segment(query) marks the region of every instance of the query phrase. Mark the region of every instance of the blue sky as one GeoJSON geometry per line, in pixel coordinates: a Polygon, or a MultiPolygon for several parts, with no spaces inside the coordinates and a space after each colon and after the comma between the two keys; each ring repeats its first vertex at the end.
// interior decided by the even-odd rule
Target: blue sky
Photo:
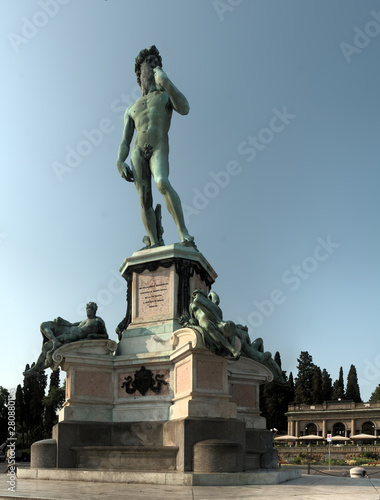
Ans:
{"type": "MultiPolygon", "coordinates": [[[[341,0],[332,1],[176,0],[147,1],[107,0],[2,0],[0,21],[3,76],[1,80],[1,161],[0,234],[1,297],[0,336],[3,351],[0,384],[10,389],[23,381],[21,371],[38,356],[41,344],[39,323],[60,316],[73,322],[84,318],[84,303],[95,299],[111,337],[125,313],[125,286],[117,274],[120,263],[142,246],[143,229],[136,189],[121,179],[115,165],[125,107],[140,96],[134,73],[134,58],[141,49],[156,43],[163,58],[163,68],[190,102],[190,115],[173,117],[170,138],[171,181],[181,198],[189,227],[199,249],[219,275],[213,289],[220,295],[224,318],[248,324],[251,338],[263,337],[266,350],[281,352],[283,369],[296,375],[297,356],[308,350],[316,364],[327,369],[334,381],[342,365],[346,379],[351,363],[357,368],[362,396],[366,401],[380,380],[379,314],[379,104],[380,2],[341,0]]],[[[167,244],[179,241],[174,224],[163,208],[164,239],[167,244]]],[[[162,202],[161,196],[154,190],[154,202],[162,202]]]]}

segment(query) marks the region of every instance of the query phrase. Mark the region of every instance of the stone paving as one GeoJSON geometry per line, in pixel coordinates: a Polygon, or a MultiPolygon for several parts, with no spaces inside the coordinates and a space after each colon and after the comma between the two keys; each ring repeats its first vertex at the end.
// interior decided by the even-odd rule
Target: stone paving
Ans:
{"type": "Polygon", "coordinates": [[[174,500],[217,500],[270,499],[329,500],[380,500],[380,480],[372,477],[358,479],[325,475],[304,475],[300,478],[276,485],[230,486],[219,487],[207,486],[166,486],[131,484],[78,482],[70,481],[17,480],[14,492],[8,491],[7,476],[6,472],[2,466],[0,481],[0,499],[29,499],[74,500],[78,499],[91,500],[101,498],[105,500],[132,499],[137,500],[166,500],[170,498],[174,500]]]}

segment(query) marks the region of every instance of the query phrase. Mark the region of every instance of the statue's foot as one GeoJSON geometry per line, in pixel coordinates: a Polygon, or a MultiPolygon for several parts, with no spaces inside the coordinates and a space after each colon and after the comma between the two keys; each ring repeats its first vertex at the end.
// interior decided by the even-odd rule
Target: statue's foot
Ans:
{"type": "Polygon", "coordinates": [[[194,237],[190,235],[187,233],[183,233],[180,237],[181,243],[190,243],[194,242],[194,237]]]}
{"type": "Polygon", "coordinates": [[[242,354],[234,349],[231,349],[231,358],[237,361],[240,357],[241,355],[242,354]]]}
{"type": "Polygon", "coordinates": [[[35,363],[33,363],[30,369],[27,370],[23,372],[23,376],[26,378],[27,378],[31,376],[35,375],[40,372],[39,371],[36,367],[35,363]]]}
{"type": "Polygon", "coordinates": [[[188,247],[192,247],[197,250],[197,247],[194,241],[194,237],[186,233],[187,234],[184,234],[180,235],[180,245],[186,246],[188,247]]]}

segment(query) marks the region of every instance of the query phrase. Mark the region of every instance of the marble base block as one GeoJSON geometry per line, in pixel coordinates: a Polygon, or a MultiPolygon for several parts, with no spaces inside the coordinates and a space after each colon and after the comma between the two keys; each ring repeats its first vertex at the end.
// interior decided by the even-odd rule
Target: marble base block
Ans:
{"type": "Polygon", "coordinates": [[[115,341],[106,339],[102,340],[83,340],[64,345],[57,349],[53,355],[53,361],[61,366],[62,370],[66,371],[66,400],[59,414],[59,421],[112,421],[114,383],[113,354],[117,346],[115,341]]]}
{"type": "Polygon", "coordinates": [[[200,334],[189,328],[185,328],[174,332],[172,339],[175,349],[170,358],[173,363],[172,379],[174,396],[173,404],[170,408],[170,420],[189,417],[216,418],[236,418],[237,413],[236,404],[230,402],[231,397],[229,393],[227,368],[228,360],[210,352],[203,344],[200,334]]]}
{"type": "Polygon", "coordinates": [[[228,361],[228,372],[229,392],[232,402],[237,405],[237,418],[245,422],[247,429],[266,429],[266,420],[261,414],[259,404],[259,386],[273,380],[273,374],[267,367],[251,359],[242,356],[238,361],[232,360],[228,361]]]}
{"type": "Polygon", "coordinates": [[[209,293],[217,275],[203,255],[194,248],[176,244],[137,252],[123,262],[120,270],[127,283],[127,314],[118,327],[119,344],[112,340],[84,340],[61,346],[53,354],[54,367],[60,366],[67,376],[66,389],[66,400],[59,415],[59,422],[53,429],[53,439],[34,444],[33,463],[36,469],[51,465],[59,469],[81,467],[89,470],[146,471],[163,471],[211,473],[236,473],[255,468],[276,468],[277,458],[273,445],[272,433],[265,430],[265,419],[260,415],[259,400],[259,386],[273,378],[269,369],[257,362],[243,357],[236,361],[215,354],[206,347],[199,328],[181,328],[180,317],[187,313],[192,293],[197,288],[209,293]],[[56,463],[51,459],[56,454],[56,463]]]}
{"type": "Polygon", "coordinates": [[[123,322],[119,325],[120,337],[116,356],[129,356],[159,352],[169,355],[171,350],[170,339],[170,334],[182,327],[178,319],[187,312],[192,292],[196,289],[202,289],[208,293],[217,276],[214,270],[201,253],[192,247],[183,246],[179,244],[165,246],[136,252],[130,257],[126,258],[120,268],[120,272],[127,282],[128,286],[127,295],[127,312],[123,322]]]}

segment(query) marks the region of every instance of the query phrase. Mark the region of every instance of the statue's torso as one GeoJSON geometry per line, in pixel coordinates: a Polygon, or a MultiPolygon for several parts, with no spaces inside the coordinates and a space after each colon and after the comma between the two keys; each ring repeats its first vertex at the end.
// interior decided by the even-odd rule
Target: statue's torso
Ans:
{"type": "Polygon", "coordinates": [[[136,101],[129,111],[129,116],[133,119],[137,134],[134,143],[134,147],[144,148],[144,144],[150,144],[154,150],[168,144],[168,133],[170,126],[172,111],[170,100],[168,94],[164,91],[155,91],[143,96],[136,101]]]}
{"type": "Polygon", "coordinates": [[[100,320],[99,322],[99,318],[95,317],[96,318],[89,318],[85,320],[79,325],[85,337],[90,334],[102,333],[102,324],[100,320]]]}

